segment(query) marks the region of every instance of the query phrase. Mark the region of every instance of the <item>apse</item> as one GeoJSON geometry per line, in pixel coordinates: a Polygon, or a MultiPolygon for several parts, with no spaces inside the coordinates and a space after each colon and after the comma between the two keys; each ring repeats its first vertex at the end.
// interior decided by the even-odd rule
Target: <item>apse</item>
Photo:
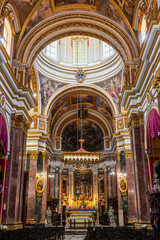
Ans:
{"type": "MultiPolygon", "coordinates": [[[[91,121],[87,120],[83,120],[82,132],[82,136],[84,140],[83,147],[86,150],[90,152],[101,151],[103,151],[104,147],[104,138],[103,133],[100,127],[95,123],[91,121]]],[[[62,151],[75,151],[79,149],[80,147],[79,138],[80,140],[81,134],[80,123],[76,121],[74,121],[66,126],[63,131],[62,136],[62,151]]]]}

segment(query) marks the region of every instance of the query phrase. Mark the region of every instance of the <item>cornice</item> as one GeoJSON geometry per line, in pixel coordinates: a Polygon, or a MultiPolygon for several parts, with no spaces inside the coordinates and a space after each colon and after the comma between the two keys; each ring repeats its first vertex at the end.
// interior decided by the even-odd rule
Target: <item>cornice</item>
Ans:
{"type": "Polygon", "coordinates": [[[144,124],[144,115],[142,111],[137,112],[139,113],[131,113],[128,123],[128,127],[130,131],[131,131],[133,127],[137,127],[144,124]]]}

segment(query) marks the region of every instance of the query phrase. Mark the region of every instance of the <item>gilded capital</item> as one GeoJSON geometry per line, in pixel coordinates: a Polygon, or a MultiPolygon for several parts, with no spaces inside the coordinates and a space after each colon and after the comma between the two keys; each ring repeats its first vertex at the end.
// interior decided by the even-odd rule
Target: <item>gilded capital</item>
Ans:
{"type": "Polygon", "coordinates": [[[144,124],[143,112],[142,111],[138,111],[140,112],[134,113],[131,114],[129,119],[128,122],[127,126],[129,129],[131,131],[133,127],[139,126],[144,124]]]}
{"type": "Polygon", "coordinates": [[[115,156],[115,160],[120,160],[120,151],[116,151],[115,156]]]}
{"type": "Polygon", "coordinates": [[[27,154],[28,155],[29,154],[30,155],[30,159],[38,159],[39,151],[35,150],[30,150],[32,151],[27,151],[26,155],[27,154]]]}
{"type": "Polygon", "coordinates": [[[11,115],[11,126],[13,126],[17,128],[21,128],[26,132],[27,132],[30,126],[30,120],[28,120],[23,116],[25,115],[20,114],[22,115],[18,115],[14,113],[11,115]]]}
{"type": "Polygon", "coordinates": [[[159,94],[160,90],[160,68],[159,68],[156,73],[156,74],[153,79],[152,81],[152,85],[154,89],[155,88],[159,94]]]}
{"type": "Polygon", "coordinates": [[[131,158],[131,149],[124,149],[125,157],[126,158],[131,158]]]}
{"type": "Polygon", "coordinates": [[[44,161],[48,161],[49,157],[49,156],[47,152],[42,152],[43,158],[44,161]]]}

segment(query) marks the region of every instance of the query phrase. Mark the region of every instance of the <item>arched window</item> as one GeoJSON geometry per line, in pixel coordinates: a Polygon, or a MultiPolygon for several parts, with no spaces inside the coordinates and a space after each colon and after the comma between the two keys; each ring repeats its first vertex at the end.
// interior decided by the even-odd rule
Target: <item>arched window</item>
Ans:
{"type": "Polygon", "coordinates": [[[107,58],[113,55],[114,51],[114,50],[111,46],[104,42],[103,47],[103,57],[106,58],[107,58]]]}
{"type": "Polygon", "coordinates": [[[46,55],[51,58],[54,59],[56,59],[57,55],[57,41],[55,41],[53,42],[46,47],[46,55]]]}
{"type": "Polygon", "coordinates": [[[10,24],[7,18],[5,18],[4,23],[4,28],[2,40],[2,43],[6,50],[9,56],[10,56],[11,49],[12,37],[12,32],[10,24]]]}
{"type": "Polygon", "coordinates": [[[144,15],[142,19],[141,30],[141,38],[142,42],[143,42],[146,36],[147,29],[147,25],[146,20],[144,15]]]}
{"type": "Polygon", "coordinates": [[[87,43],[83,40],[80,39],[76,40],[76,41],[74,45],[74,63],[77,64],[86,64],[87,62],[86,45],[87,43]]]}

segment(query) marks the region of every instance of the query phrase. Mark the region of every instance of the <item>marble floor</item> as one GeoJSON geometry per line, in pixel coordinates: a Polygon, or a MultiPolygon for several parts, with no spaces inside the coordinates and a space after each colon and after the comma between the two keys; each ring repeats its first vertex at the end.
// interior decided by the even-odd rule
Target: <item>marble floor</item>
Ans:
{"type": "Polygon", "coordinates": [[[64,239],[65,240],[84,240],[84,239],[86,235],[66,235],[64,239]]]}
{"type": "Polygon", "coordinates": [[[84,240],[85,236],[87,235],[87,231],[80,229],[76,229],[78,230],[65,230],[65,236],[64,240],[84,240]]]}

